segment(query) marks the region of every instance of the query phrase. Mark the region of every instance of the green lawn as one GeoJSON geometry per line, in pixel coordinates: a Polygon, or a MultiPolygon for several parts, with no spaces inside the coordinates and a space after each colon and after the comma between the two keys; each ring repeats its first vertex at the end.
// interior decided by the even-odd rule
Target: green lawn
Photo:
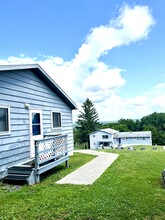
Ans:
{"type": "Polygon", "coordinates": [[[118,158],[93,185],[89,186],[71,185],[58,185],[55,182],[75,169],[93,158],[94,156],[76,153],[70,160],[70,168],[66,169],[64,165],[60,165],[51,172],[47,173],[43,178],[40,184],[37,184],[33,186],[11,187],[1,184],[0,189],[0,220],[27,220],[49,220],[53,219],[62,220],[107,220],[105,219],[115,220],[119,219],[124,220],[138,220],[142,219],[147,220],[156,220],[165,219],[165,189],[162,185],[161,178],[161,172],[165,167],[165,151],[160,148],[154,150],[150,147],[148,147],[144,150],[140,150],[140,146],[136,151],[132,152],[127,150],[107,150],[105,151],[119,153],[120,155],[118,158]]]}

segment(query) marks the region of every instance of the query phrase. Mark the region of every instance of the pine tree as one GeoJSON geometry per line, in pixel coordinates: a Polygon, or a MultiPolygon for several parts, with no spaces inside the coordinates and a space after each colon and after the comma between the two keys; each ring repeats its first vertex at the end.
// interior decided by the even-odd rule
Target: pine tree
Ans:
{"type": "Polygon", "coordinates": [[[100,126],[98,113],[97,113],[96,109],[90,99],[87,98],[84,103],[83,102],[82,109],[83,109],[78,116],[78,121],[75,123],[77,124],[76,129],[76,138],[79,143],[87,143],[88,141],[88,135],[92,132],[96,130],[98,130],[99,126],[100,126]]]}

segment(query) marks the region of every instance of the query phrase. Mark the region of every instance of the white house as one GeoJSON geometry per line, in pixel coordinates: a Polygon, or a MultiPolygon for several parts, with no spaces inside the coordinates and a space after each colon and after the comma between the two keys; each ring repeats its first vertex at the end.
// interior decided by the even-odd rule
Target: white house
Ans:
{"type": "Polygon", "coordinates": [[[114,135],[114,141],[113,139],[114,146],[118,146],[119,145],[123,146],[136,145],[152,145],[152,136],[151,131],[138,131],[136,132],[119,132],[114,135]]]}
{"type": "Polygon", "coordinates": [[[119,132],[119,131],[108,128],[107,129],[103,129],[93,132],[89,134],[90,145],[90,149],[97,149],[107,147],[127,146],[134,145],[152,145],[152,136],[151,131],[147,131],[129,132],[119,132]]]}
{"type": "Polygon", "coordinates": [[[108,147],[113,146],[113,142],[114,142],[113,140],[114,134],[118,132],[118,131],[113,129],[107,128],[108,129],[103,129],[90,133],[89,137],[90,143],[90,149],[96,149],[104,147],[108,147]]]}

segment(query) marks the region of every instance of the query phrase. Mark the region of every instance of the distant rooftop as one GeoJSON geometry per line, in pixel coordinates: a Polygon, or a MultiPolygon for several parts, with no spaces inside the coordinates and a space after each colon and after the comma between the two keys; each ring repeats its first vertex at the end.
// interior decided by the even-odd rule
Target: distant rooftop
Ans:
{"type": "Polygon", "coordinates": [[[108,133],[113,134],[114,134],[120,131],[109,128],[105,128],[107,129],[102,129],[100,130],[108,133]]]}
{"type": "Polygon", "coordinates": [[[137,137],[135,138],[140,137],[138,138],[143,137],[151,137],[151,131],[138,131],[136,132],[121,132],[115,133],[114,138],[122,138],[133,137],[137,137]]]}

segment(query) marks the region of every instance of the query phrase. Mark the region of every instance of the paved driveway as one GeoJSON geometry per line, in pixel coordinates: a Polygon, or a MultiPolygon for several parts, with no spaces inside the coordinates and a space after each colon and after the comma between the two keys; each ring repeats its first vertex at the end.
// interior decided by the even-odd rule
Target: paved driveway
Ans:
{"type": "Polygon", "coordinates": [[[108,167],[116,160],[119,155],[118,154],[101,152],[102,151],[86,150],[77,150],[73,152],[77,152],[82,153],[95,155],[98,156],[86,164],[69,174],[60,180],[55,183],[62,184],[73,184],[90,185],[97,180],[108,167]]]}

